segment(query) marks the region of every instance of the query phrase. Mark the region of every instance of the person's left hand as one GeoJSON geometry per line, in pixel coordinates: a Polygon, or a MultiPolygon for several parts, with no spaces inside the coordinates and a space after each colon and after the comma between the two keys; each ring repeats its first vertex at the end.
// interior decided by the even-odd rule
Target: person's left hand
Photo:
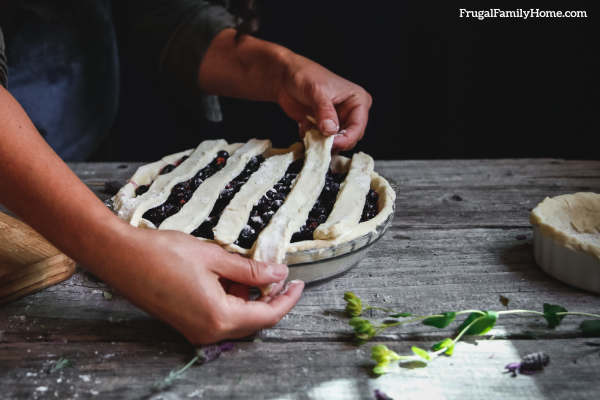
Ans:
{"type": "Polygon", "coordinates": [[[314,116],[318,129],[326,135],[341,133],[334,138],[334,150],[347,150],[353,148],[358,141],[363,137],[368,119],[368,113],[372,103],[372,99],[368,92],[361,87],[333,73],[317,63],[298,55],[294,55],[284,71],[277,95],[277,101],[287,115],[298,122],[301,136],[311,126],[311,122],[307,120],[307,116],[314,116]]]}

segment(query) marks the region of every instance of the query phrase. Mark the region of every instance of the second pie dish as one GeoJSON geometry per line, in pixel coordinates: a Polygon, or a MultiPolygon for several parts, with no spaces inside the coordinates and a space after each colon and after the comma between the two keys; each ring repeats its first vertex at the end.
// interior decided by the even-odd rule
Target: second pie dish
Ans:
{"type": "Polygon", "coordinates": [[[373,170],[374,163],[371,157],[363,153],[355,153],[352,158],[331,155],[332,137],[325,137],[315,130],[306,133],[303,143],[297,143],[285,149],[272,148],[269,140],[252,139],[245,144],[237,143],[230,144],[223,140],[206,140],[194,149],[166,156],[161,160],[140,167],[127,183],[112,199],[114,209],[121,218],[138,227],[178,230],[218,244],[229,250],[261,261],[274,262],[304,262],[326,258],[336,257],[336,249],[347,248],[346,252],[351,252],[369,244],[381,235],[391,220],[395,194],[388,182],[373,170]]]}

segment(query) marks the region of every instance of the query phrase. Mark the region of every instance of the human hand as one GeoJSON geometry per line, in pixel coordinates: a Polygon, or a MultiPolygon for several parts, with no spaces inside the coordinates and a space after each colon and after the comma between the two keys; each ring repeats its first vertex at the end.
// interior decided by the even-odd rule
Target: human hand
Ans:
{"type": "Polygon", "coordinates": [[[335,150],[349,150],[363,137],[368,119],[368,113],[372,103],[372,99],[368,92],[361,87],[333,73],[315,62],[294,54],[289,58],[280,83],[277,97],[277,101],[286,114],[298,122],[301,135],[313,124],[308,120],[306,116],[314,116],[319,130],[326,135],[341,133],[335,137],[333,146],[335,150]]]}
{"type": "Polygon", "coordinates": [[[304,285],[302,281],[291,282],[285,292],[263,301],[253,301],[248,299],[250,287],[267,285],[285,280],[289,271],[285,265],[263,263],[229,253],[217,245],[204,242],[184,233],[173,231],[161,231],[132,228],[126,253],[111,258],[113,272],[105,279],[132,301],[171,325],[179,331],[194,345],[213,343],[225,339],[244,337],[260,329],[275,325],[299,300],[304,285]]]}

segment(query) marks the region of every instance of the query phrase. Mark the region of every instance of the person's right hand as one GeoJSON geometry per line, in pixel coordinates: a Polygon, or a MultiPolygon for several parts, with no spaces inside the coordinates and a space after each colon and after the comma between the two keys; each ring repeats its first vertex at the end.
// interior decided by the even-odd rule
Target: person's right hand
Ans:
{"type": "Polygon", "coordinates": [[[293,307],[300,298],[304,285],[302,281],[291,282],[285,292],[265,301],[253,301],[248,299],[248,291],[251,286],[262,286],[282,281],[289,275],[287,266],[280,264],[267,264],[229,253],[217,245],[204,242],[181,232],[144,229],[129,227],[124,251],[115,252],[107,259],[112,265],[106,265],[100,270],[111,270],[111,274],[102,277],[132,301],[176,328],[194,345],[213,343],[224,339],[244,337],[260,329],[273,326],[293,307]]]}
{"type": "Polygon", "coordinates": [[[292,283],[285,294],[261,301],[248,301],[248,286],[262,286],[281,281],[287,277],[287,267],[283,265],[268,265],[230,254],[218,246],[204,242],[185,233],[135,228],[114,215],[53,151],[37,131],[23,109],[7,91],[0,87],[0,202],[22,218],[68,256],[73,258],[135,303],[178,329],[193,344],[205,344],[228,338],[243,337],[259,329],[274,325],[290,310],[301,296],[303,282],[292,283]]]}

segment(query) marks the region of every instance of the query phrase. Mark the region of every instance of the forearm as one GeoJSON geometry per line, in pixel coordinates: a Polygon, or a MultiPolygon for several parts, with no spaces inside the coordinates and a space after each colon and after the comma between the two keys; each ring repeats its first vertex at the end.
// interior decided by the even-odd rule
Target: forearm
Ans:
{"type": "Polygon", "coordinates": [[[0,87],[0,159],[2,163],[0,167],[0,202],[17,214],[68,255],[93,268],[97,265],[97,259],[100,252],[104,252],[109,241],[124,229],[123,225],[77,177],[46,143],[38,133],[22,108],[6,90],[0,87]]]}
{"type": "Polygon", "coordinates": [[[212,41],[198,69],[198,83],[201,89],[207,93],[262,101],[276,101],[282,78],[286,70],[293,60],[301,57],[289,50],[276,44],[245,35],[238,42],[234,39],[236,31],[232,29],[224,29],[212,41]]]}

